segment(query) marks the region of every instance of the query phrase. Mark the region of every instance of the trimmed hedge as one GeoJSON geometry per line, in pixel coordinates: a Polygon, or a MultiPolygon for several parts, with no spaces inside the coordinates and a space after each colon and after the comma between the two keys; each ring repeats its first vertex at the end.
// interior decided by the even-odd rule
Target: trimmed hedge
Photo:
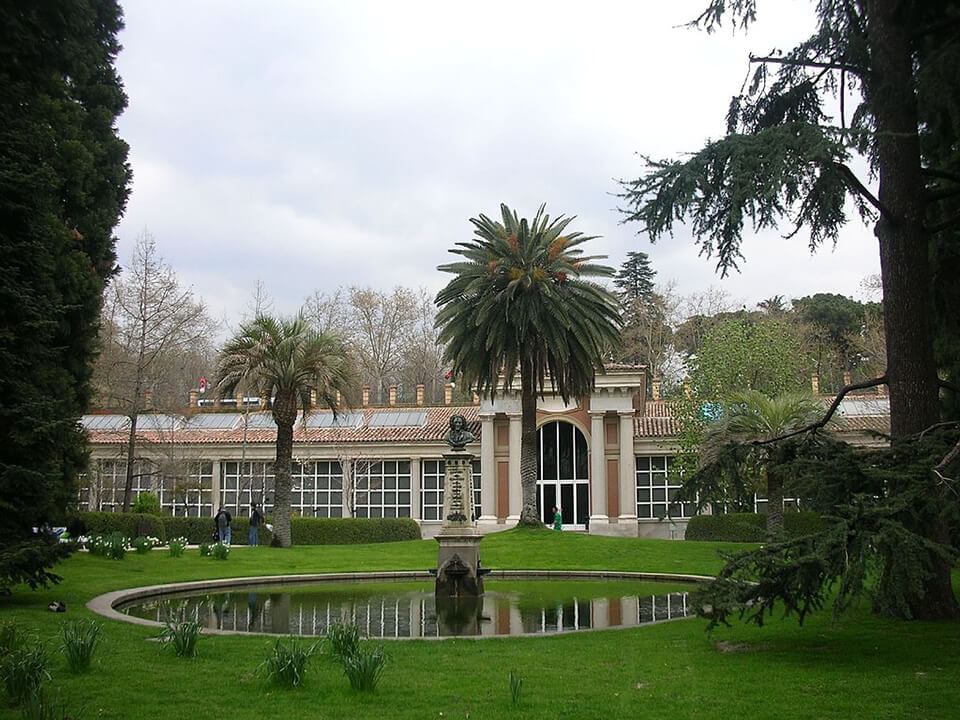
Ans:
{"type": "Polygon", "coordinates": [[[75,535],[108,535],[118,532],[131,539],[140,536],[149,536],[156,537],[165,542],[167,536],[165,530],[165,517],[151,514],[129,513],[93,512],[83,512],[70,517],[66,523],[69,531],[75,535]]]}
{"type": "MultiPolygon", "coordinates": [[[[713,515],[699,515],[690,519],[685,532],[685,539],[695,541],[758,542],[766,541],[766,515],[751,513],[729,513],[713,515]]],[[[787,537],[796,537],[820,531],[825,527],[825,522],[820,514],[813,512],[784,512],[784,529],[787,537]]]]}
{"type": "Polygon", "coordinates": [[[308,545],[381,543],[421,539],[420,527],[414,520],[407,518],[366,519],[362,518],[310,518],[293,516],[291,520],[292,537],[294,544],[308,545]]]}
{"type": "MultiPolygon", "coordinates": [[[[165,541],[169,538],[185,537],[190,544],[212,542],[216,527],[212,517],[183,517],[97,512],[79,512],[67,519],[67,525],[77,530],[77,534],[104,535],[119,532],[131,539],[141,535],[152,535],[165,541]]],[[[379,543],[421,539],[420,528],[414,520],[407,518],[384,519],[344,518],[313,518],[295,516],[291,518],[293,542],[300,545],[333,545],[379,543]]],[[[232,545],[246,545],[248,539],[249,519],[245,517],[235,517],[232,522],[232,545]]],[[[270,545],[273,535],[261,525],[259,536],[260,545],[270,545]]]]}

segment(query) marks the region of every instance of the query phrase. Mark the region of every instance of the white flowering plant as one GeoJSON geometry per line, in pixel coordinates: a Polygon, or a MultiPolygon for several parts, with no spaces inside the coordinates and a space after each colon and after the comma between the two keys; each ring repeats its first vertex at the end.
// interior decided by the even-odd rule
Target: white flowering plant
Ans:
{"type": "Polygon", "coordinates": [[[181,537],[172,538],[168,542],[169,553],[171,557],[181,557],[183,554],[188,542],[187,538],[181,536],[181,537]]]}
{"type": "Polygon", "coordinates": [[[154,548],[163,544],[159,538],[152,536],[138,536],[133,540],[132,545],[137,554],[146,554],[154,548]]]}

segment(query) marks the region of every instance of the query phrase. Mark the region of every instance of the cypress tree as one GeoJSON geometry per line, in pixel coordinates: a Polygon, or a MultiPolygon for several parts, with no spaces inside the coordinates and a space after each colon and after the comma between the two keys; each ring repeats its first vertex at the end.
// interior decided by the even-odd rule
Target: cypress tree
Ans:
{"type": "Polygon", "coordinates": [[[76,0],[69,2],[30,3],[2,0],[0,7],[0,270],[0,438],[0,586],[7,587],[23,581],[35,586],[57,578],[48,571],[64,551],[37,529],[57,519],[76,495],[76,479],[86,466],[86,443],[78,420],[89,402],[91,364],[96,348],[97,323],[104,284],[115,268],[113,229],[124,211],[131,174],[127,161],[127,145],[118,136],[114,123],[127,101],[115,67],[122,13],[115,0],[76,0]]]}

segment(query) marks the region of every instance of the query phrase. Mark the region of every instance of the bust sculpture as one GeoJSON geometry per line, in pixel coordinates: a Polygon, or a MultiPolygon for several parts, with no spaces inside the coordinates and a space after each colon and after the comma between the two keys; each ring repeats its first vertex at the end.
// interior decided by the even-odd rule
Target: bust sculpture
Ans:
{"type": "Polygon", "coordinates": [[[465,450],[465,445],[476,440],[475,436],[466,428],[466,421],[465,417],[459,414],[455,414],[450,417],[449,424],[449,429],[445,438],[446,442],[450,445],[452,450],[456,451],[465,450]]]}

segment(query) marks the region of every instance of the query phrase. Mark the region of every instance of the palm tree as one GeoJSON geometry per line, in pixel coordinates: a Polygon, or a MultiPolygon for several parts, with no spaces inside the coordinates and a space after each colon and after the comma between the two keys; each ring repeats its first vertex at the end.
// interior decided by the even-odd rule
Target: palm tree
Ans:
{"type": "Polygon", "coordinates": [[[732,394],[724,405],[721,418],[709,427],[705,435],[701,457],[701,468],[717,461],[725,451],[736,450],[735,458],[741,468],[756,469],[765,480],[767,503],[767,532],[772,535],[779,535],[783,529],[783,478],[781,469],[792,446],[782,443],[758,444],[784,435],[813,423],[823,415],[824,407],[811,396],[800,393],[789,393],[771,398],[756,390],[749,390],[732,394]]]}
{"type": "Polygon", "coordinates": [[[476,237],[449,251],[465,259],[438,268],[455,276],[437,295],[439,340],[446,345],[445,358],[452,367],[452,372],[481,395],[493,397],[502,378],[506,389],[520,371],[522,424],[520,463],[522,493],[521,524],[540,525],[536,505],[537,465],[536,398],[544,395],[547,376],[564,401],[587,394],[593,386],[595,372],[602,372],[604,356],[618,343],[621,324],[617,298],[605,288],[582,278],[614,276],[614,269],[592,262],[604,256],[583,256],[580,246],[591,238],[579,232],[564,233],[572,218],[549,219],[542,205],[531,223],[501,204],[502,223],[483,216],[471,219],[476,237]]]}
{"type": "Polygon", "coordinates": [[[311,390],[316,391],[318,402],[337,412],[336,393],[348,391],[352,378],[351,367],[345,347],[336,335],[315,331],[301,314],[291,318],[258,317],[241,327],[220,351],[218,388],[222,395],[232,394],[238,385],[256,391],[260,397],[268,399],[277,428],[274,505],[274,536],[282,547],[291,546],[290,503],[293,430],[299,408],[308,413],[311,403],[311,390]]]}

